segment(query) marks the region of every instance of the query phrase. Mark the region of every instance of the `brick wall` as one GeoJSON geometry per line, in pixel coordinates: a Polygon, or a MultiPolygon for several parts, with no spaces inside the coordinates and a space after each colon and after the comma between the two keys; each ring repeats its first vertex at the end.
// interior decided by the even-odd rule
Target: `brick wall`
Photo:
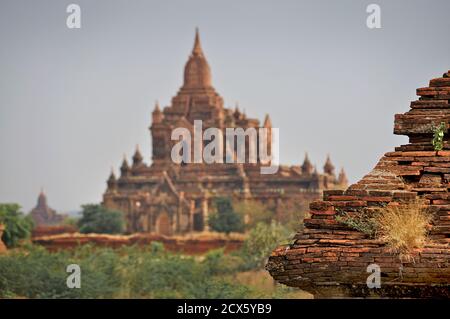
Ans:
{"type": "Polygon", "coordinates": [[[188,236],[167,236],[152,234],[140,233],[127,236],[119,235],[91,234],[85,234],[74,233],[68,234],[53,235],[33,238],[33,243],[41,245],[52,251],[74,248],[81,245],[90,244],[103,247],[111,247],[116,248],[129,245],[135,245],[143,246],[148,245],[152,242],[160,242],[164,244],[165,249],[175,252],[179,252],[189,254],[201,254],[213,249],[224,248],[226,252],[232,251],[241,248],[245,236],[235,235],[228,238],[219,234],[198,235],[188,236]]]}
{"type": "Polygon", "coordinates": [[[395,116],[394,133],[409,136],[409,144],[397,147],[395,151],[386,153],[371,172],[345,190],[334,190],[324,191],[323,199],[310,204],[311,217],[304,221],[304,230],[296,235],[291,245],[280,247],[273,251],[266,267],[275,280],[286,285],[300,287],[319,296],[333,296],[342,295],[361,296],[378,295],[396,297],[450,297],[450,195],[449,191],[450,171],[450,149],[448,133],[450,118],[450,70],[440,78],[430,80],[430,87],[417,89],[419,99],[411,103],[411,111],[395,116]],[[419,197],[433,218],[428,241],[424,248],[414,250],[413,255],[414,259],[407,263],[386,247],[385,243],[348,227],[337,220],[336,216],[342,212],[354,214],[370,213],[378,208],[390,205],[396,205],[419,197]],[[380,266],[382,277],[382,287],[378,289],[368,289],[366,285],[367,273],[367,266],[374,263],[380,266]],[[445,122],[444,147],[442,151],[435,151],[432,143],[434,128],[445,122]]]}

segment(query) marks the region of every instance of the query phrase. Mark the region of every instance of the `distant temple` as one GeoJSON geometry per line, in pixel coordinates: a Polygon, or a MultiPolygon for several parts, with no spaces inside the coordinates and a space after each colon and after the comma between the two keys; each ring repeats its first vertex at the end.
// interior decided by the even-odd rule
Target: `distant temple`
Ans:
{"type": "Polygon", "coordinates": [[[46,196],[43,190],[39,193],[37,204],[35,208],[33,208],[30,214],[36,226],[49,226],[56,225],[60,224],[63,220],[65,216],[57,214],[55,210],[51,209],[48,205],[46,196]]]}
{"type": "MultiPolygon", "coordinates": [[[[172,130],[181,126],[193,132],[194,120],[203,120],[203,131],[211,126],[225,131],[225,128],[262,128],[272,129],[271,119],[267,114],[262,125],[258,119],[249,118],[237,107],[233,109],[224,107],[223,98],[213,89],[210,68],[202,49],[197,30],[193,50],[184,68],[184,83],[170,105],[161,110],[157,102],[152,115],[152,123],[150,129],[152,140],[152,163],[148,167],[143,161],[143,157],[137,147],[130,166],[125,157],[120,168],[120,175],[117,179],[113,170],[107,182],[107,189],[103,196],[103,204],[108,208],[120,210],[126,215],[128,232],[152,232],[168,235],[187,232],[208,230],[207,220],[215,197],[226,196],[236,200],[256,200],[268,206],[274,213],[275,219],[285,203],[296,202],[307,204],[321,195],[323,189],[344,189],[347,185],[347,179],[343,169],[337,177],[329,156],[326,161],[323,174],[319,173],[306,155],[302,166],[280,166],[277,174],[265,175],[260,173],[261,161],[252,164],[222,163],[207,164],[203,163],[174,163],[171,158],[172,147],[179,141],[171,141],[172,130]]],[[[269,143],[268,150],[273,146],[269,143]]]]}

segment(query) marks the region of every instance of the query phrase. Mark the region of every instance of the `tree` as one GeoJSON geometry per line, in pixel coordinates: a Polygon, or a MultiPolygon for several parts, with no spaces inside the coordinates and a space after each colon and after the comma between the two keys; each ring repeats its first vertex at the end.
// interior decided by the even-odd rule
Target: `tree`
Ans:
{"type": "Polygon", "coordinates": [[[115,234],[124,232],[125,223],[123,215],[120,211],[109,210],[102,205],[94,204],[88,204],[82,206],[83,209],[81,218],[78,222],[78,226],[81,233],[100,233],[115,234]]]}
{"type": "Polygon", "coordinates": [[[2,237],[2,241],[4,242],[7,247],[12,247],[17,246],[20,240],[28,238],[30,236],[33,225],[32,220],[23,214],[20,210],[20,205],[16,204],[0,204],[0,224],[5,224],[5,229],[2,237]]]}
{"type": "Polygon", "coordinates": [[[212,229],[218,232],[221,232],[229,234],[231,232],[242,232],[244,228],[244,224],[242,218],[242,216],[234,211],[231,202],[229,198],[220,197],[215,200],[216,211],[209,216],[208,223],[211,228],[212,229]]]}

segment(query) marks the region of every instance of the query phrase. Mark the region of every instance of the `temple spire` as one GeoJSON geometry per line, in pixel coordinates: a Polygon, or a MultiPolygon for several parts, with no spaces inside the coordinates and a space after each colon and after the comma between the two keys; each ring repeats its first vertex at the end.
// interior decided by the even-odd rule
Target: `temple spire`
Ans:
{"type": "Polygon", "coordinates": [[[139,146],[137,143],[135,153],[133,156],[133,164],[136,165],[141,164],[143,159],[143,158],[140,152],[139,146]]]}
{"type": "Polygon", "coordinates": [[[316,165],[314,165],[314,169],[312,174],[314,177],[318,177],[319,175],[316,165]]]}
{"type": "Polygon", "coordinates": [[[110,175],[108,179],[108,183],[112,183],[116,181],[116,178],[113,167],[111,167],[111,170],[110,175]]]}
{"type": "Polygon", "coordinates": [[[266,114],[264,121],[263,127],[266,128],[271,128],[272,126],[271,120],[269,114],[266,114]]]}
{"type": "Polygon", "coordinates": [[[313,170],[313,166],[310,161],[309,158],[308,154],[309,153],[305,152],[305,156],[304,161],[301,167],[302,171],[302,173],[307,175],[311,174],[312,170],[313,170]]]}
{"type": "Polygon", "coordinates": [[[125,155],[124,153],[123,160],[122,164],[120,168],[121,172],[121,175],[127,175],[127,174],[129,170],[129,166],[128,161],[126,157],[126,153],[125,155]]]}
{"type": "Polygon", "coordinates": [[[341,170],[338,177],[338,183],[342,186],[346,187],[348,184],[348,180],[346,174],[343,167],[342,169],[341,167],[341,170]]]}
{"type": "Polygon", "coordinates": [[[113,167],[111,167],[111,172],[109,177],[107,181],[108,189],[112,189],[114,188],[116,184],[116,180],[117,180],[115,175],[113,167]]]}
{"type": "Polygon", "coordinates": [[[330,175],[334,175],[334,170],[335,168],[331,161],[330,156],[328,153],[327,158],[324,167],[324,173],[330,175]]]}
{"type": "Polygon", "coordinates": [[[45,192],[43,187],[41,187],[41,190],[39,194],[37,203],[37,207],[46,207],[47,205],[47,200],[45,192]]]}
{"type": "Polygon", "coordinates": [[[198,27],[196,28],[195,37],[194,46],[192,51],[192,55],[197,56],[203,56],[203,53],[200,40],[199,31],[198,27]]]}
{"type": "Polygon", "coordinates": [[[211,72],[207,61],[205,57],[201,46],[199,33],[197,28],[196,31],[194,45],[188,61],[185,66],[184,77],[184,83],[182,88],[187,89],[203,89],[212,87],[211,78],[211,72]]]}
{"type": "Polygon", "coordinates": [[[164,116],[160,109],[159,102],[156,100],[154,109],[152,113],[152,123],[161,123],[163,119],[164,116]]]}

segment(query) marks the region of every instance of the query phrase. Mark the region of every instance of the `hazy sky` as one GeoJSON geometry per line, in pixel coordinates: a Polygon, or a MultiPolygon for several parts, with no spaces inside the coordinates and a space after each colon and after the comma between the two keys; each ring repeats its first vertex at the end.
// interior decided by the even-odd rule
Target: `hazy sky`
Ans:
{"type": "Polygon", "coordinates": [[[418,87],[428,86],[428,80],[450,70],[450,1],[375,1],[262,1],[224,0],[181,1],[0,0],[0,202],[19,202],[27,212],[34,205],[41,186],[45,188],[51,206],[60,211],[79,209],[80,204],[100,201],[112,165],[117,172],[124,152],[130,157],[139,143],[146,162],[150,162],[151,142],[148,128],[155,99],[165,107],[180,87],[184,65],[192,48],[195,26],[199,27],[204,51],[211,66],[214,86],[224,99],[227,107],[234,107],[237,100],[250,117],[262,118],[270,112],[273,125],[280,128],[281,163],[301,165],[306,150],[321,170],[328,152],[337,168],[344,166],[352,183],[371,170],[381,155],[408,139],[392,135],[394,114],[407,111],[418,87]],[[66,8],[71,2],[81,5],[82,28],[77,31],[66,27],[66,8]],[[368,29],[366,8],[371,2],[381,5],[381,29],[368,29]]]}

